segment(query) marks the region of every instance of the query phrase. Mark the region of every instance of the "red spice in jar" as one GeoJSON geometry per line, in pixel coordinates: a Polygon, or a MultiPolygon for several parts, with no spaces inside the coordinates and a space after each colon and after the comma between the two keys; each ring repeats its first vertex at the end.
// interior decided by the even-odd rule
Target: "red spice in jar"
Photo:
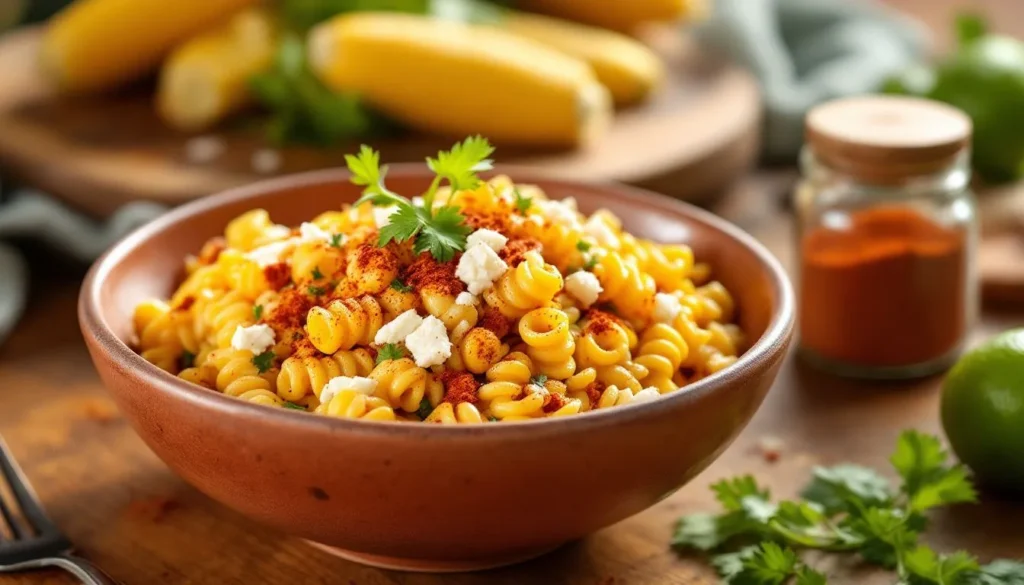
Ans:
{"type": "Polygon", "coordinates": [[[912,209],[901,206],[882,206],[851,213],[849,230],[815,228],[803,238],[801,253],[802,267],[800,326],[802,347],[826,359],[868,366],[899,366],[923,363],[942,357],[958,347],[966,329],[967,259],[966,235],[960,230],[943,227],[912,209]]]}

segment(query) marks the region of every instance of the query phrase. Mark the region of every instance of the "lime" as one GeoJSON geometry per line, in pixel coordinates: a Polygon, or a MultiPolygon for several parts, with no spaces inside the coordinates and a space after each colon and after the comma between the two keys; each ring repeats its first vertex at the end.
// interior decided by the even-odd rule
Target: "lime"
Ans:
{"type": "Polygon", "coordinates": [[[949,373],[944,383],[941,408],[942,423],[951,446],[959,458],[972,469],[982,483],[994,488],[1024,493],[1024,329],[1016,329],[1000,334],[962,357],[949,373]]]}

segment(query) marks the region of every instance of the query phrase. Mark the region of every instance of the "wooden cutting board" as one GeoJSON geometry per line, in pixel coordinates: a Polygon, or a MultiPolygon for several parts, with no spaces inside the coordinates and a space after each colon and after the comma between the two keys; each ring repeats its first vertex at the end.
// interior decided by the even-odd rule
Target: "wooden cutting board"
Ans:
{"type": "MultiPolygon", "coordinates": [[[[154,114],[151,87],[140,87],[115,95],[86,98],[58,96],[40,73],[36,57],[42,29],[28,27],[0,38],[0,167],[12,175],[100,216],[129,201],[140,199],[175,204],[264,177],[253,171],[252,156],[264,146],[259,128],[234,123],[215,133],[227,143],[224,154],[209,164],[189,163],[185,146],[191,137],[167,129],[154,114]]],[[[760,108],[757,84],[744,70],[704,57],[676,30],[653,35],[650,42],[666,60],[670,75],[664,87],[645,104],[619,113],[608,135],[588,149],[568,152],[540,152],[499,148],[498,156],[502,162],[533,166],[571,178],[620,181],[647,187],[673,196],[694,200],[721,189],[752,165],[758,152],[760,108]]],[[[452,143],[452,138],[413,136],[374,142],[387,162],[419,161],[452,143]]],[[[281,152],[280,174],[340,165],[344,153],[353,151],[355,143],[331,150],[290,147],[281,152]]]]}

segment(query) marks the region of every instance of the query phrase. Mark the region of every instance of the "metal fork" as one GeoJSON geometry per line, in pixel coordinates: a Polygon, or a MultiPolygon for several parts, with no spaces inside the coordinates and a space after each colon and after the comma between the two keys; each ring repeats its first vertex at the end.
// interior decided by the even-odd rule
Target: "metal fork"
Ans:
{"type": "Polygon", "coordinates": [[[0,494],[0,516],[14,539],[8,539],[0,532],[0,573],[10,573],[50,567],[60,568],[70,573],[87,585],[118,585],[115,581],[87,561],[71,554],[73,546],[48,517],[31,487],[2,438],[0,436],[0,473],[14,499],[13,506],[0,494]],[[14,513],[19,508],[25,523],[20,522],[14,513]]]}

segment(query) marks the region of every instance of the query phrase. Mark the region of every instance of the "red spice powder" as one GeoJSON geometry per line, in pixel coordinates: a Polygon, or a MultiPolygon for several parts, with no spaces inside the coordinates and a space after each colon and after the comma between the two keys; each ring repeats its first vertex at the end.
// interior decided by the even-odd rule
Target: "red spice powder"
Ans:
{"type": "Polygon", "coordinates": [[[595,381],[588,385],[584,390],[584,391],[588,396],[590,402],[590,406],[592,409],[596,408],[602,394],[606,388],[606,386],[603,382],[595,381]]]}
{"type": "Polygon", "coordinates": [[[466,219],[466,224],[475,229],[488,229],[507,234],[511,229],[511,225],[509,212],[501,210],[488,211],[478,210],[469,210],[463,209],[462,213],[466,219]]]}
{"type": "Polygon", "coordinates": [[[565,397],[561,394],[552,392],[545,401],[543,408],[544,413],[551,413],[556,411],[563,407],[566,403],[565,397]]]}
{"type": "Polygon", "coordinates": [[[266,266],[264,269],[264,275],[271,289],[276,290],[282,289],[289,281],[291,277],[291,269],[288,264],[283,262],[266,266]]]}
{"type": "Polygon", "coordinates": [[[475,403],[479,401],[477,393],[480,384],[471,373],[447,370],[441,374],[440,378],[446,389],[443,401],[451,404],[455,406],[463,402],[471,403],[475,403]]]}
{"type": "Polygon", "coordinates": [[[354,268],[360,272],[373,271],[381,271],[385,272],[397,270],[398,264],[398,260],[394,252],[388,248],[378,248],[375,244],[365,243],[358,246],[355,250],[354,255],[349,268],[349,275],[354,268]]]}
{"type": "Polygon", "coordinates": [[[302,292],[294,288],[289,288],[281,291],[277,302],[272,311],[264,312],[263,320],[277,330],[297,330],[302,328],[309,310],[314,304],[314,300],[302,292]]]}
{"type": "Polygon", "coordinates": [[[227,245],[225,238],[218,236],[207,241],[202,248],[197,258],[199,265],[212,265],[217,261],[221,253],[226,249],[227,245]]]}
{"type": "Polygon", "coordinates": [[[483,311],[477,324],[477,326],[488,330],[494,333],[499,339],[503,339],[509,332],[511,328],[511,322],[496,308],[488,306],[483,311]]]}
{"type": "Polygon", "coordinates": [[[523,261],[527,252],[534,250],[538,251],[542,249],[542,245],[538,240],[531,238],[516,238],[509,241],[499,254],[509,267],[515,267],[523,261]]]}
{"type": "Polygon", "coordinates": [[[195,297],[191,295],[184,297],[181,301],[173,310],[178,311],[186,311],[191,308],[195,301],[195,297]]]}
{"type": "Polygon", "coordinates": [[[424,252],[408,267],[405,276],[405,283],[421,291],[428,291],[438,294],[456,296],[465,290],[465,284],[455,276],[457,264],[455,259],[445,263],[438,263],[429,252],[424,252]]]}
{"type": "Polygon", "coordinates": [[[292,340],[292,356],[298,358],[317,357],[321,357],[321,352],[315,348],[308,338],[304,336],[292,340]]]}
{"type": "Polygon", "coordinates": [[[597,335],[604,333],[611,330],[617,326],[622,326],[620,320],[615,316],[609,313],[596,309],[591,309],[586,312],[587,325],[583,328],[585,333],[597,335]]]}

